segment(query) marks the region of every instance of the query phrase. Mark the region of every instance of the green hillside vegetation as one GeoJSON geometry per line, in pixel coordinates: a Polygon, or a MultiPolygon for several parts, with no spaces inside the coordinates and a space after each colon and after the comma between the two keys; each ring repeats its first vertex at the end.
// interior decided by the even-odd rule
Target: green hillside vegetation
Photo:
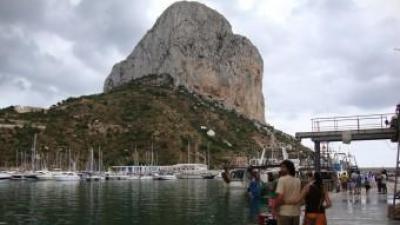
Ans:
{"type": "Polygon", "coordinates": [[[135,163],[150,164],[150,150],[154,149],[154,159],[157,164],[163,165],[187,162],[187,149],[190,148],[190,162],[204,162],[208,151],[211,157],[211,163],[213,167],[219,167],[235,156],[254,156],[261,150],[261,146],[270,144],[273,135],[278,143],[284,143],[296,146],[296,151],[311,152],[303,146],[297,145],[294,138],[270,126],[261,124],[243,117],[232,111],[224,109],[217,103],[188,92],[184,87],[174,87],[172,78],[167,75],[157,76],[153,75],[140,79],[106,93],[67,99],[53,106],[48,110],[40,112],[18,113],[11,107],[0,110],[0,124],[18,124],[22,127],[0,129],[0,166],[15,166],[30,157],[34,134],[37,133],[37,152],[48,167],[67,167],[69,155],[78,162],[78,169],[83,169],[88,158],[90,148],[94,148],[96,153],[100,147],[103,154],[103,162],[105,166],[116,165],[131,165],[135,163]],[[215,132],[215,136],[206,135],[210,128],[215,132]],[[38,125],[47,126],[44,130],[39,130],[38,125]]]}

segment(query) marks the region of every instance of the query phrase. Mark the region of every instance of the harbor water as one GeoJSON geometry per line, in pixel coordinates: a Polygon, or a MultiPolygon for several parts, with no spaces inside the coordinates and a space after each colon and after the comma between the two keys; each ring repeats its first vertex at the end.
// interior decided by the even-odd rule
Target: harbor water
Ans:
{"type": "MultiPolygon", "coordinates": [[[[163,181],[141,180],[101,181],[94,182],[80,181],[0,181],[0,225],[8,224],[53,225],[61,224],[70,225],[93,225],[97,224],[130,225],[183,225],[187,224],[196,225],[246,225],[255,223],[249,219],[251,208],[244,190],[240,188],[228,188],[221,180],[175,180],[163,181]]],[[[330,194],[332,199],[333,207],[327,210],[328,224],[335,225],[391,225],[400,224],[399,220],[391,220],[387,218],[387,207],[388,199],[386,195],[380,194],[374,189],[367,195],[364,190],[361,195],[356,195],[345,192],[330,194]]]]}
{"type": "Polygon", "coordinates": [[[176,180],[172,181],[134,180],[132,181],[111,181],[93,182],[71,181],[60,182],[50,181],[0,181],[0,224],[33,224],[42,225],[69,224],[73,225],[110,224],[117,225],[121,224],[150,225],[202,224],[239,225],[248,224],[248,216],[249,212],[247,198],[242,189],[228,189],[221,180],[176,180]]]}

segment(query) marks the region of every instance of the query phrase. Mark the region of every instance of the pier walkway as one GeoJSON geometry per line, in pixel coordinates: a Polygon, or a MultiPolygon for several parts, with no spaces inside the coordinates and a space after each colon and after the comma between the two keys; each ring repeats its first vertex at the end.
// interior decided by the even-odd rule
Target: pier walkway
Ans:
{"type": "Polygon", "coordinates": [[[400,225],[400,220],[390,220],[387,215],[388,205],[387,195],[377,193],[376,190],[372,190],[367,195],[363,189],[362,195],[354,195],[350,193],[343,192],[339,193],[331,193],[331,196],[333,207],[327,210],[328,225],[332,225],[400,225]]]}

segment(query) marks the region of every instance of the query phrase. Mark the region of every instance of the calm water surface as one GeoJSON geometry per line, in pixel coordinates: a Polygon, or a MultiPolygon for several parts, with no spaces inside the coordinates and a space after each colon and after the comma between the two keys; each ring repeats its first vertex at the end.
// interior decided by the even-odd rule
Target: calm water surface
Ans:
{"type": "Polygon", "coordinates": [[[72,224],[76,225],[103,224],[130,224],[145,225],[150,224],[154,225],[197,224],[239,225],[248,224],[248,203],[243,190],[226,188],[221,180],[192,180],[158,181],[146,181],[74,182],[38,181],[34,182],[26,181],[0,181],[0,224],[72,224]]]}

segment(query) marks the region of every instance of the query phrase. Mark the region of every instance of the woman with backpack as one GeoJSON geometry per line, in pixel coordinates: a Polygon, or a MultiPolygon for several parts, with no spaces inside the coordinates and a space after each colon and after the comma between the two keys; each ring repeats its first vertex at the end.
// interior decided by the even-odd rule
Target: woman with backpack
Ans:
{"type": "Polygon", "coordinates": [[[295,200],[285,203],[288,204],[299,204],[304,201],[305,205],[304,225],[326,225],[327,221],[325,211],[327,208],[331,207],[331,201],[329,197],[328,193],[324,188],[320,173],[314,173],[313,181],[307,185],[303,188],[299,197],[295,200]]]}

